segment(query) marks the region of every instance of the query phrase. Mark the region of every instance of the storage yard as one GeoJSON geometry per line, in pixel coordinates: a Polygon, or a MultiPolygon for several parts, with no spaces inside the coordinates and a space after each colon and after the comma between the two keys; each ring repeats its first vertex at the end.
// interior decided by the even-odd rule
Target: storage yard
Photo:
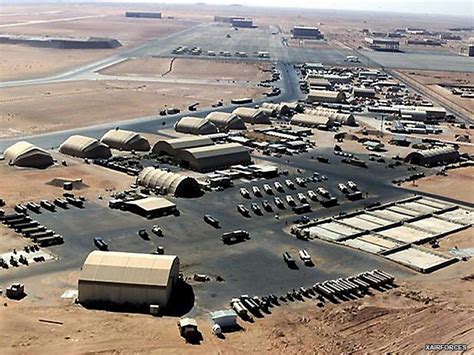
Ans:
{"type": "Polygon", "coordinates": [[[472,348],[472,283],[474,212],[471,182],[474,151],[471,141],[474,122],[470,113],[471,58],[454,53],[470,31],[452,29],[455,21],[443,17],[431,27],[420,16],[417,29],[406,19],[384,22],[376,16],[356,14],[340,16],[322,11],[320,17],[291,10],[284,16],[277,10],[234,8],[205,5],[136,5],[132,8],[121,5],[79,5],[67,10],[62,5],[7,7],[0,19],[2,44],[9,56],[0,60],[0,244],[1,352],[56,352],[67,347],[71,352],[180,352],[339,353],[410,352],[431,343],[451,343],[472,348]],[[76,48],[89,38],[116,48],[76,48]]]}

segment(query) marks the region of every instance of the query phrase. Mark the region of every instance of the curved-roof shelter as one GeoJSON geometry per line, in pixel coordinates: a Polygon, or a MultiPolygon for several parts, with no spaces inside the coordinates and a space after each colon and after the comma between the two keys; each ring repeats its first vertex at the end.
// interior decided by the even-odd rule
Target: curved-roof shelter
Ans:
{"type": "Polygon", "coordinates": [[[342,103],[345,99],[345,94],[341,91],[316,90],[310,90],[309,94],[307,96],[307,101],[310,102],[321,102],[342,103]]]}
{"type": "Polygon", "coordinates": [[[232,113],[220,112],[215,111],[210,113],[206,116],[206,119],[215,125],[221,132],[231,130],[245,130],[246,126],[242,119],[238,116],[232,113]]]}
{"type": "Polygon", "coordinates": [[[101,142],[107,144],[111,148],[122,150],[131,151],[150,151],[150,145],[147,139],[135,132],[124,130],[116,129],[114,130],[110,130],[104,134],[105,135],[101,138],[101,142]]]}
{"type": "Polygon", "coordinates": [[[153,147],[152,152],[158,155],[167,155],[173,157],[177,155],[179,150],[200,147],[205,146],[214,145],[214,142],[209,138],[205,136],[188,136],[184,137],[170,139],[166,139],[158,141],[153,147]]]}
{"type": "Polygon", "coordinates": [[[314,109],[305,109],[305,114],[320,116],[329,118],[333,121],[343,125],[349,125],[351,126],[356,125],[356,121],[354,116],[353,114],[337,112],[338,111],[324,108],[316,108],[314,109]]]}
{"type": "Polygon", "coordinates": [[[9,164],[21,167],[45,168],[53,164],[53,159],[50,153],[45,150],[38,147],[28,142],[24,141],[21,141],[14,144],[5,150],[4,155],[4,160],[9,164]]]}
{"type": "Polygon", "coordinates": [[[164,192],[172,194],[177,197],[196,197],[202,195],[202,191],[200,185],[194,178],[173,173],[151,167],[147,167],[141,171],[138,177],[138,183],[139,185],[153,189],[158,189],[164,192]]]}
{"type": "Polygon", "coordinates": [[[177,121],[174,127],[176,132],[191,134],[200,135],[212,134],[218,132],[217,127],[206,119],[203,119],[195,117],[185,116],[187,117],[183,117],[177,121]]]}
{"type": "Polygon", "coordinates": [[[109,147],[105,144],[100,142],[96,139],[84,136],[78,135],[74,135],[65,140],[61,145],[59,149],[60,152],[67,155],[83,158],[97,159],[100,158],[108,158],[112,155],[109,147]]]}
{"type": "Polygon", "coordinates": [[[250,155],[247,149],[243,146],[237,143],[229,143],[225,144],[222,144],[182,150],[179,154],[179,159],[180,163],[183,167],[192,169],[198,171],[208,171],[227,167],[238,164],[248,164],[252,161],[250,155]]]}
{"type": "Polygon", "coordinates": [[[293,116],[291,120],[291,124],[296,125],[307,127],[312,127],[325,126],[329,127],[333,126],[334,122],[331,118],[323,116],[312,115],[308,114],[297,114],[293,116]]]}
{"type": "Polygon", "coordinates": [[[456,162],[460,159],[460,155],[458,151],[452,147],[440,147],[431,149],[423,150],[419,150],[411,152],[405,157],[405,162],[417,165],[428,166],[433,166],[443,164],[447,164],[451,163],[456,162]]]}
{"type": "Polygon", "coordinates": [[[258,124],[267,124],[271,123],[270,119],[267,113],[261,110],[252,108],[244,107],[239,107],[234,110],[233,113],[234,114],[240,117],[245,123],[258,124]]]}

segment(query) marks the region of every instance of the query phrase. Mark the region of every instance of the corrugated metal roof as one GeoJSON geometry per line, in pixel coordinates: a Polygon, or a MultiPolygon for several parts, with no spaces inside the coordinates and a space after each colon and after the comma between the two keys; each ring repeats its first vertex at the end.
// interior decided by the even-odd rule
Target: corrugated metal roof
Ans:
{"type": "Polygon", "coordinates": [[[213,123],[206,119],[198,118],[196,117],[186,116],[179,119],[176,123],[174,127],[177,132],[187,133],[194,134],[209,134],[218,132],[217,127],[213,123]]]}
{"type": "Polygon", "coordinates": [[[107,131],[101,139],[101,143],[102,142],[108,145],[113,148],[119,149],[138,150],[149,150],[150,148],[149,142],[143,137],[139,134],[135,132],[126,130],[115,129],[107,131]]]}
{"type": "Polygon", "coordinates": [[[177,256],[145,254],[107,251],[93,251],[88,256],[83,266],[79,279],[81,281],[86,281],[110,283],[155,286],[167,287],[168,285],[171,269],[175,266],[179,266],[179,260],[177,256]]]}
{"type": "Polygon", "coordinates": [[[198,194],[201,190],[198,183],[193,177],[185,176],[171,172],[169,172],[151,167],[147,167],[141,171],[139,175],[137,180],[139,185],[152,188],[165,188],[168,192],[174,195],[177,195],[177,193],[181,193],[180,188],[181,187],[194,191],[198,194]]]}

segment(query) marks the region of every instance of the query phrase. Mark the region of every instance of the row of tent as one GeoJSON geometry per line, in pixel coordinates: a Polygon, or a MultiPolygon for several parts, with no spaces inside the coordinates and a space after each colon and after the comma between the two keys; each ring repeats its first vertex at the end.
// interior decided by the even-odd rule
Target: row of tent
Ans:
{"type": "Polygon", "coordinates": [[[240,107],[235,109],[232,113],[220,112],[211,112],[203,119],[196,117],[186,116],[177,121],[174,127],[176,132],[198,135],[203,135],[212,134],[220,132],[226,132],[230,130],[246,130],[246,124],[270,124],[270,116],[267,110],[243,107],[240,107]]]}

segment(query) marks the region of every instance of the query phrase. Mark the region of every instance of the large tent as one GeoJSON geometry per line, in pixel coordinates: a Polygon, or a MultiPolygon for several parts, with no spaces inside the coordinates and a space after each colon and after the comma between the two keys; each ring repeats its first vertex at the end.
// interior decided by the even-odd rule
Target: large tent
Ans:
{"type": "Polygon", "coordinates": [[[177,121],[174,127],[176,132],[191,134],[198,135],[203,135],[217,133],[218,131],[216,126],[211,122],[206,119],[196,118],[198,117],[192,117],[186,116],[177,121]]]}
{"type": "Polygon", "coordinates": [[[97,159],[100,158],[108,158],[112,155],[110,149],[106,144],[102,143],[95,139],[89,137],[78,135],[74,135],[65,140],[61,145],[59,149],[60,152],[67,155],[83,158],[97,159]]]}
{"type": "Polygon", "coordinates": [[[157,305],[164,308],[168,305],[173,287],[177,282],[179,275],[179,258],[176,256],[107,251],[93,251],[88,256],[83,265],[78,283],[78,299],[81,304],[104,304],[142,306],[157,305]]]}
{"type": "Polygon", "coordinates": [[[138,183],[139,185],[153,189],[158,189],[163,193],[167,193],[172,194],[177,197],[196,197],[202,194],[201,188],[198,182],[193,177],[185,176],[179,174],[158,169],[151,167],[147,167],[141,171],[138,177],[138,183]]]}
{"type": "Polygon", "coordinates": [[[248,164],[252,161],[250,155],[247,149],[238,143],[229,143],[225,144],[219,144],[215,145],[189,149],[186,149],[180,152],[179,157],[180,164],[184,167],[199,171],[208,171],[227,167],[238,164],[248,164]]]}
{"type": "Polygon", "coordinates": [[[53,159],[50,153],[26,141],[21,141],[14,144],[5,150],[4,155],[4,159],[8,164],[15,165],[21,167],[45,168],[53,164],[53,159]]]}
{"type": "Polygon", "coordinates": [[[240,117],[232,113],[220,112],[215,111],[210,113],[206,117],[206,119],[214,124],[218,128],[220,132],[225,132],[229,130],[242,130],[246,129],[245,123],[243,121],[240,117]]]}
{"type": "Polygon", "coordinates": [[[106,144],[110,147],[116,149],[130,151],[150,151],[150,145],[147,139],[136,132],[124,130],[116,129],[114,130],[110,130],[102,136],[101,142],[106,144]]]}

